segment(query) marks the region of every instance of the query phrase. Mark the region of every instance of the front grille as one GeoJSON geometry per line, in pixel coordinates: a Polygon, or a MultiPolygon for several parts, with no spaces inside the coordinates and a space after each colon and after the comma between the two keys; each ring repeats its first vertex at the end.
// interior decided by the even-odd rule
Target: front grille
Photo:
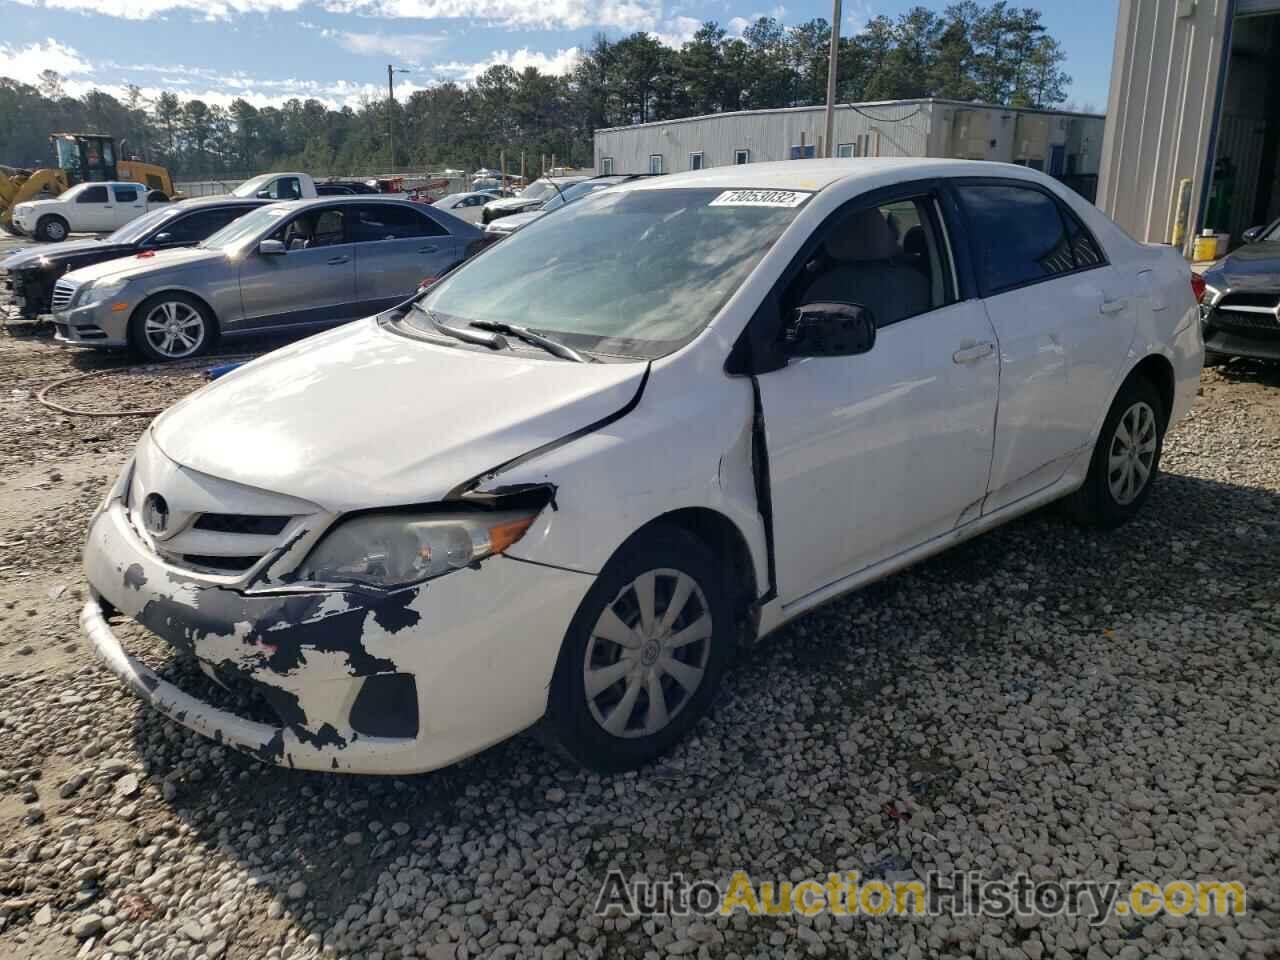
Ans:
{"type": "Polygon", "coordinates": [[[1240,306],[1263,307],[1274,310],[1280,301],[1280,294],[1274,293],[1242,292],[1231,292],[1224,296],[1216,306],[1220,309],[1240,306]]]}
{"type": "Polygon", "coordinates": [[[222,533],[276,536],[284,530],[291,518],[287,516],[267,516],[211,513],[204,513],[195,522],[194,529],[222,533]]]}
{"type": "Polygon", "coordinates": [[[1216,326],[1227,328],[1246,329],[1258,331],[1267,331],[1280,333],[1280,323],[1274,313],[1249,311],[1234,309],[1223,309],[1219,307],[1211,318],[1211,322],[1216,326]]]}
{"type": "Polygon", "coordinates": [[[188,565],[223,572],[242,572],[248,569],[261,558],[256,556],[217,556],[190,554],[185,554],[181,556],[188,565]]]}
{"type": "Polygon", "coordinates": [[[52,299],[52,307],[54,311],[65,309],[73,299],[77,286],[69,280],[59,279],[55,284],[52,299]]]}

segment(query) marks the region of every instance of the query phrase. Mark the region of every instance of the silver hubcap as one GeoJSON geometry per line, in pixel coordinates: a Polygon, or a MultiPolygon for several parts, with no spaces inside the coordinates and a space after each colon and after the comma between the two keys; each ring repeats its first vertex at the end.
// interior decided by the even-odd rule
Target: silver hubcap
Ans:
{"type": "Polygon", "coordinates": [[[1154,410],[1143,401],[1131,406],[1119,420],[1110,446],[1108,464],[1108,481],[1111,494],[1116,503],[1123,506],[1133,502],[1145,487],[1150,477],[1158,443],[1158,435],[1154,410]]]}
{"type": "Polygon", "coordinates": [[[144,336],[157,353],[169,358],[180,358],[193,353],[203,342],[205,335],[205,324],[199,312],[183,302],[166,302],[156,306],[147,315],[144,321],[144,336]]]}
{"type": "Polygon", "coordinates": [[[631,738],[649,736],[662,730],[686,706],[703,680],[710,652],[713,629],[712,618],[703,593],[691,576],[673,569],[657,569],[642,574],[622,589],[601,613],[588,642],[584,666],[584,693],[595,721],[613,736],[631,738]]]}
{"type": "Polygon", "coordinates": [[[66,232],[61,223],[54,221],[47,226],[46,231],[49,237],[54,240],[60,240],[64,238],[66,232]]]}

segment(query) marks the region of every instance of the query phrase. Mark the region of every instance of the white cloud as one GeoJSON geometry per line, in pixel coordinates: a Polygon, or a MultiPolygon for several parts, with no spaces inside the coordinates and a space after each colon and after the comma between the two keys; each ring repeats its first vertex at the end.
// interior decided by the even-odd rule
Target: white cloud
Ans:
{"type": "Polygon", "coordinates": [[[409,63],[418,64],[441,49],[449,39],[443,34],[412,33],[400,34],[345,32],[325,29],[321,32],[323,36],[337,39],[342,46],[353,53],[365,55],[383,55],[409,63]]]}
{"type": "Polygon", "coordinates": [[[92,65],[81,57],[76,50],[50,38],[41,43],[33,43],[23,47],[15,47],[8,44],[0,44],[0,74],[30,84],[37,83],[40,73],[45,70],[53,70],[65,78],[92,72],[92,65]]]}
{"type": "Polygon", "coordinates": [[[394,19],[458,19],[487,22],[510,27],[576,29],[591,27],[614,28],[624,31],[655,30],[662,17],[662,0],[15,0],[27,6],[109,16],[132,20],[148,20],[172,12],[189,12],[209,20],[223,20],[249,13],[293,12],[312,4],[329,12],[394,19]]]}
{"type": "Polygon", "coordinates": [[[523,48],[513,51],[495,51],[487,60],[473,63],[453,62],[436,65],[433,69],[440,76],[454,80],[472,82],[492,66],[507,65],[520,72],[529,67],[534,67],[544,74],[562,75],[571,71],[581,58],[581,52],[578,46],[559,50],[552,55],[523,48]]]}
{"type": "Polygon", "coordinates": [[[684,16],[677,16],[664,21],[658,30],[651,33],[654,38],[668,47],[678,48],[691,39],[701,26],[703,21],[696,18],[684,16]]]}

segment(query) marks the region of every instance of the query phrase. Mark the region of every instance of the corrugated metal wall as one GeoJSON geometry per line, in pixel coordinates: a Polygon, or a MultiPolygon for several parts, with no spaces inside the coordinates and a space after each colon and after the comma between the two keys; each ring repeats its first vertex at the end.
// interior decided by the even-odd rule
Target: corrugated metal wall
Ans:
{"type": "MultiPolygon", "coordinates": [[[[750,163],[790,159],[791,147],[800,145],[802,137],[820,155],[819,142],[824,133],[825,115],[822,107],[727,113],[703,117],[600,130],[595,133],[596,170],[600,172],[602,158],[612,157],[614,173],[648,173],[650,155],[662,155],[664,173],[690,170],[690,154],[702,152],[704,167],[732,165],[737,150],[748,150],[750,163]]],[[[882,105],[839,106],[835,115],[835,144],[859,144],[858,150],[877,156],[927,156],[931,105],[929,101],[898,101],[882,105]]]]}
{"type": "Polygon", "coordinates": [[[1190,224],[1193,229],[1198,220],[1210,162],[1213,119],[1220,88],[1224,45],[1228,39],[1232,0],[1120,0],[1097,204],[1140,241],[1169,242],[1175,196],[1180,178],[1193,178],[1190,224]]]}

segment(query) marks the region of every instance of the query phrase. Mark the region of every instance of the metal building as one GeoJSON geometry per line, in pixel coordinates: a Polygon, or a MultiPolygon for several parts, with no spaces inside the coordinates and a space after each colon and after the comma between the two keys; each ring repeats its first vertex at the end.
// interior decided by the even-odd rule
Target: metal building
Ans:
{"type": "Polygon", "coordinates": [[[1139,240],[1179,244],[1188,254],[1195,234],[1204,227],[1229,236],[1234,247],[1246,228],[1280,218],[1280,0],[1120,0],[1097,204],[1139,240]]]}
{"type": "MultiPolygon", "coordinates": [[[[1100,115],[1013,108],[929,98],[839,105],[835,112],[835,155],[840,157],[883,156],[955,157],[1021,163],[1059,176],[1090,197],[1100,159],[1104,120],[1100,115]]],[[[824,108],[820,106],[733,112],[595,130],[595,168],[598,173],[664,173],[733,164],[823,156],[824,108]]]]}

